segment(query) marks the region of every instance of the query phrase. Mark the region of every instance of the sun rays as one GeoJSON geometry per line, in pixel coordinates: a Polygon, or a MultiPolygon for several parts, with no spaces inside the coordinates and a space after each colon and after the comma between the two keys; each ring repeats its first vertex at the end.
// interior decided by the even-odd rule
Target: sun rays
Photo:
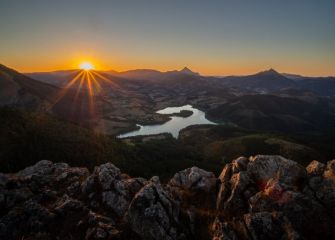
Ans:
{"type": "Polygon", "coordinates": [[[114,77],[108,75],[89,68],[88,64],[85,69],[78,70],[73,78],[67,82],[67,84],[57,92],[53,98],[51,108],[55,106],[68,109],[67,115],[66,117],[70,116],[70,117],[77,121],[84,121],[88,122],[98,118],[99,114],[103,111],[102,110],[99,103],[96,98],[103,98],[106,94],[107,90],[106,92],[101,91],[104,89],[115,90],[119,90],[121,89],[118,83],[112,78],[114,77]]]}

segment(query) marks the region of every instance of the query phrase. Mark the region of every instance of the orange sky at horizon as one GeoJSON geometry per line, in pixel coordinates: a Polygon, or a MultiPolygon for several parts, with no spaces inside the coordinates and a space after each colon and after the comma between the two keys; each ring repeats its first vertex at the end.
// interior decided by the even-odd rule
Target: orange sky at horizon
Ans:
{"type": "Polygon", "coordinates": [[[21,72],[34,72],[78,69],[81,62],[90,61],[97,70],[110,70],[123,71],[137,69],[153,69],[163,71],[179,70],[186,67],[203,75],[219,76],[252,74],[272,68],[280,72],[311,76],[335,76],[335,33],[334,29],[335,19],[335,0],[293,0],[272,1],[267,0],[247,1],[215,0],[209,1],[192,0],[148,1],[141,0],[133,1],[102,0],[98,1],[80,0],[60,0],[54,1],[32,0],[30,1],[2,1],[0,9],[0,63],[21,72]]]}
{"type": "Polygon", "coordinates": [[[328,70],[325,71],[325,66],[312,66],[306,69],[301,66],[293,66],[289,64],[283,66],[275,63],[271,64],[265,64],[267,63],[259,64],[253,62],[241,64],[235,63],[225,63],[221,65],[218,63],[207,66],[206,65],[202,66],[198,63],[180,65],[179,63],[172,63],[162,66],[153,62],[143,62],[139,64],[133,61],[125,62],[121,62],[114,60],[103,60],[96,57],[85,57],[81,56],[69,59],[65,61],[50,59],[52,60],[30,61],[24,59],[15,59],[11,61],[1,61],[0,63],[15,70],[23,73],[34,72],[46,72],[75,69],[79,69],[82,62],[91,62],[96,70],[112,70],[121,72],[123,71],[139,69],[152,69],[164,72],[166,71],[179,70],[185,67],[189,68],[193,71],[198,72],[202,75],[215,76],[244,75],[252,74],[272,68],[282,73],[289,73],[307,76],[322,77],[335,76],[335,69],[330,66],[328,70]]]}

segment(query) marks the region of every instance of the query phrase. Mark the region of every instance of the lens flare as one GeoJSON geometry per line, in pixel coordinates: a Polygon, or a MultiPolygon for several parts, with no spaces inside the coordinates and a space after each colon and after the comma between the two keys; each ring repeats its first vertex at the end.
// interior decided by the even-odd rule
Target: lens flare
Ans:
{"type": "Polygon", "coordinates": [[[124,89],[118,84],[117,80],[107,74],[94,70],[93,65],[88,62],[83,62],[80,66],[81,70],[75,70],[73,78],[68,81],[66,85],[59,89],[51,98],[50,111],[52,107],[55,109],[62,108],[67,110],[64,116],[68,117],[72,120],[80,122],[86,126],[90,126],[94,127],[103,111],[100,102],[97,100],[106,98],[102,91],[105,88],[109,89],[113,91],[113,89],[123,93],[124,89]]]}
{"type": "Polygon", "coordinates": [[[93,64],[92,64],[89,62],[83,62],[79,65],[80,69],[88,71],[91,70],[95,69],[94,68],[93,64]]]}

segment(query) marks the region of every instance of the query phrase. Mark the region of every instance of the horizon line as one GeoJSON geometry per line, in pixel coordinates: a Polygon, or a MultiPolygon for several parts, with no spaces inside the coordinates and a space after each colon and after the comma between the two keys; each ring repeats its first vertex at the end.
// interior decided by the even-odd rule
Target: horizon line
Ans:
{"type": "MultiPolygon", "coordinates": [[[[179,68],[181,70],[174,69],[165,71],[153,68],[133,68],[120,71],[112,69],[113,68],[105,69],[93,69],[91,70],[105,72],[110,72],[123,73],[131,71],[138,71],[142,70],[155,71],[162,73],[165,73],[177,71],[179,72],[186,68],[190,70],[194,73],[196,73],[204,77],[220,77],[241,76],[247,76],[254,75],[259,73],[268,71],[273,70],[282,75],[291,75],[299,77],[309,77],[320,78],[335,77],[335,73],[334,75],[307,75],[298,73],[294,73],[287,71],[278,71],[274,68],[272,67],[255,71],[253,73],[239,74],[238,73],[223,75],[225,74],[204,74],[204,76],[201,72],[197,71],[194,71],[190,68],[186,66],[179,68]]],[[[83,69],[78,68],[58,69],[46,71],[20,71],[15,68],[11,67],[7,65],[0,63],[0,65],[10,68],[18,72],[23,74],[42,73],[47,73],[67,71],[79,71],[83,69]]]]}
{"type": "MultiPolygon", "coordinates": [[[[184,68],[188,68],[190,70],[194,73],[199,74],[199,76],[208,77],[224,77],[237,76],[235,77],[242,76],[249,76],[268,71],[273,70],[282,75],[286,77],[285,75],[290,75],[298,77],[304,77],[309,78],[307,77],[320,78],[335,77],[335,73],[334,75],[307,75],[298,73],[294,73],[278,71],[276,69],[272,68],[265,69],[256,71],[252,73],[248,74],[237,74],[239,73],[233,74],[224,75],[216,74],[204,74],[204,76],[201,72],[195,71],[194,71],[188,67],[185,67],[180,70],[175,69],[164,71],[153,68],[134,68],[120,71],[112,69],[92,69],[91,71],[109,72],[122,73],[133,71],[139,71],[143,70],[161,72],[159,73],[179,72],[183,70],[184,68]]],[[[84,69],[76,68],[70,68],[68,69],[64,69],[45,71],[27,71],[19,72],[23,74],[42,73],[65,72],[68,71],[80,71],[84,69]]]]}

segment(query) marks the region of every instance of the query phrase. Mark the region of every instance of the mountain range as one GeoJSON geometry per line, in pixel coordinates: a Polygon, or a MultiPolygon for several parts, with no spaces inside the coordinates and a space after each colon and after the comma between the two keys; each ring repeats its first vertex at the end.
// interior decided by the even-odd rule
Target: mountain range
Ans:
{"type": "Polygon", "coordinates": [[[0,82],[1,86],[0,99],[0,105],[19,106],[34,110],[39,109],[44,109],[57,116],[111,134],[115,134],[136,128],[136,123],[149,124],[167,121],[167,117],[155,113],[156,110],[173,105],[191,104],[205,111],[207,116],[218,121],[231,122],[243,127],[259,130],[300,132],[309,129],[311,132],[335,128],[332,123],[334,116],[335,77],[319,78],[290,76],[279,73],[273,69],[246,76],[210,77],[198,74],[186,67],[179,71],[162,72],[148,69],[143,69],[121,72],[92,70],[91,74],[95,76],[91,83],[80,80],[77,75],[85,74],[83,70],[70,70],[21,74],[2,65],[0,71],[0,82]]]}
{"type": "MultiPolygon", "coordinates": [[[[186,67],[179,71],[175,71],[161,72],[156,70],[148,69],[129,70],[124,72],[110,71],[98,71],[109,76],[123,78],[130,80],[142,80],[160,82],[160,81],[169,82],[176,80],[180,80],[184,77],[190,77],[198,81],[206,81],[232,88],[236,88],[254,91],[261,93],[266,93],[278,90],[296,89],[302,91],[307,91],[324,96],[335,96],[335,77],[308,77],[292,74],[279,74],[274,68],[251,75],[239,76],[215,77],[203,76],[186,67]]],[[[73,78],[79,70],[68,70],[66,71],[45,72],[39,73],[26,73],[26,75],[34,79],[60,86],[64,86],[66,82],[73,78]]]]}

